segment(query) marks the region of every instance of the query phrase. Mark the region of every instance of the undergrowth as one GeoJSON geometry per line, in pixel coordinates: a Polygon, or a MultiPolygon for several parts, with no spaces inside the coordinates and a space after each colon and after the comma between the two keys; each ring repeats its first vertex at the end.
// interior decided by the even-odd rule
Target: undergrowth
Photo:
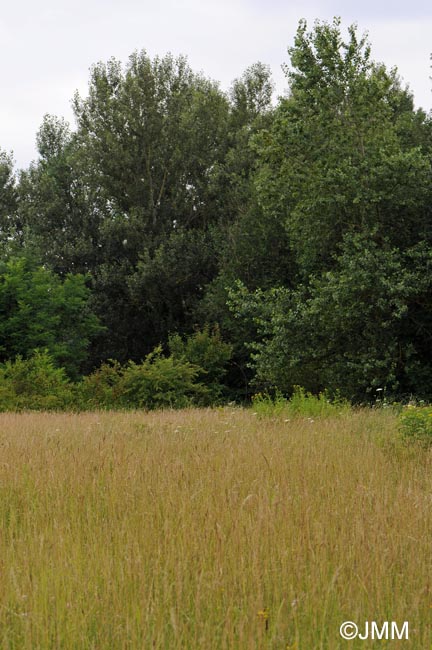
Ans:
{"type": "Polygon", "coordinates": [[[327,417],[338,416],[347,413],[351,410],[351,406],[349,402],[337,395],[330,397],[327,391],[320,392],[318,395],[314,395],[303,388],[299,386],[295,386],[291,398],[286,398],[278,390],[273,397],[267,393],[259,393],[253,396],[252,401],[254,412],[263,417],[289,417],[296,416],[312,418],[317,417],[327,417]]]}

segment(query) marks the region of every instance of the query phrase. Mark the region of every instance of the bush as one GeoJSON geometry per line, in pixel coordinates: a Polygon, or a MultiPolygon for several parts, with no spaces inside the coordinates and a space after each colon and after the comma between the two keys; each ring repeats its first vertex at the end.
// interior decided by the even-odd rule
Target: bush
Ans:
{"type": "Polygon", "coordinates": [[[432,444],[432,406],[419,407],[409,404],[401,414],[399,420],[401,433],[404,440],[411,443],[417,443],[424,447],[430,447],[432,444]]]}
{"type": "Polygon", "coordinates": [[[207,404],[215,404],[222,398],[224,390],[222,379],[226,373],[226,367],[231,358],[233,350],[233,346],[222,341],[218,326],[210,329],[207,325],[203,330],[195,332],[184,340],[177,333],[169,338],[169,349],[172,357],[179,361],[188,362],[197,368],[197,380],[206,386],[207,390],[205,397],[207,404]]]}
{"type": "Polygon", "coordinates": [[[122,382],[123,370],[118,361],[111,360],[103,364],[91,374],[85,377],[76,387],[76,401],[78,406],[84,410],[91,409],[113,409],[120,403],[123,392],[122,382]]]}
{"type": "Polygon", "coordinates": [[[116,361],[109,361],[83,379],[76,389],[77,403],[81,409],[101,408],[106,409],[124,409],[137,408],[152,409],[168,407],[173,408],[181,408],[196,404],[210,403],[212,394],[210,389],[198,381],[204,372],[202,368],[189,362],[180,354],[163,357],[160,345],[148,355],[142,363],[138,364],[131,361],[123,367],[116,361]]]}
{"type": "Polygon", "coordinates": [[[154,351],[147,356],[143,363],[139,364],[131,362],[122,370],[121,389],[121,401],[126,407],[152,409],[168,407],[175,408],[183,408],[207,398],[208,391],[203,385],[196,381],[200,369],[187,361],[180,360],[172,356],[164,358],[161,354],[161,348],[157,347],[154,351]]]}
{"type": "Polygon", "coordinates": [[[331,399],[326,391],[319,393],[317,397],[299,386],[295,386],[293,393],[290,399],[285,398],[279,391],[276,391],[275,396],[271,397],[268,393],[255,395],[252,399],[253,406],[258,415],[270,417],[284,416],[323,417],[337,416],[349,411],[351,407],[348,401],[341,398],[337,395],[331,399]]]}
{"type": "Polygon", "coordinates": [[[60,410],[70,408],[73,404],[73,396],[72,387],[63,368],[56,367],[52,358],[47,351],[36,351],[29,359],[23,359],[20,355],[13,361],[8,361],[0,367],[0,411],[45,410],[60,410]]]}

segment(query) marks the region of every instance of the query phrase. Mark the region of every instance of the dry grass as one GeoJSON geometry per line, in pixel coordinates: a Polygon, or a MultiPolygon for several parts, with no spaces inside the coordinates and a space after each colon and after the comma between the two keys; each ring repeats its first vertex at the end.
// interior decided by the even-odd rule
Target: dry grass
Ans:
{"type": "Polygon", "coordinates": [[[430,649],[432,641],[431,608],[432,459],[428,451],[406,451],[388,443],[396,429],[392,414],[360,412],[334,420],[258,420],[250,411],[228,409],[156,413],[62,415],[4,414],[0,417],[0,640],[2,649],[179,649],[204,650],[264,648],[310,650],[377,647],[378,641],[341,641],[338,628],[343,621],[410,621],[410,641],[388,642],[392,648],[430,649]]]}

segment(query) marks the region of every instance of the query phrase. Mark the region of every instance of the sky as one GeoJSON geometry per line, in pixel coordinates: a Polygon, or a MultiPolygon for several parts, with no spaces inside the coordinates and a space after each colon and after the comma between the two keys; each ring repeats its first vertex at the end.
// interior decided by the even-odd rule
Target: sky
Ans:
{"type": "Polygon", "coordinates": [[[333,16],[341,16],[344,26],[356,22],[360,32],[367,31],[372,45],[372,58],[391,67],[395,66],[414,94],[415,103],[428,111],[432,108],[430,57],[432,50],[432,4],[423,0],[356,0],[304,0],[300,3],[289,0],[67,0],[16,0],[12,3],[0,0],[1,86],[0,117],[0,148],[12,153],[18,168],[25,168],[37,155],[35,145],[36,134],[45,113],[64,117],[74,126],[71,101],[76,90],[85,97],[91,64],[114,57],[125,62],[132,51],[145,49],[151,57],[169,52],[186,55],[192,68],[219,82],[224,91],[252,62],[261,61],[270,65],[278,93],[283,94],[287,85],[280,65],[290,61],[286,50],[292,43],[300,19],[305,18],[311,28],[315,19],[332,21],[333,16]]]}

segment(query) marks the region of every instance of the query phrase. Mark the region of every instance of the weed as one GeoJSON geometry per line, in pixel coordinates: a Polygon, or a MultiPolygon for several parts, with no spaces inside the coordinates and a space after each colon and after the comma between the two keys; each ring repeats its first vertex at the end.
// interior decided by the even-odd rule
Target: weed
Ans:
{"type": "Polygon", "coordinates": [[[320,393],[316,396],[299,386],[295,386],[293,393],[290,399],[285,398],[280,392],[276,391],[275,396],[271,397],[268,393],[258,393],[253,397],[252,402],[254,411],[259,415],[265,417],[305,417],[309,418],[322,417],[330,417],[337,416],[350,411],[351,407],[349,402],[336,395],[331,399],[326,391],[320,393]]]}
{"type": "Polygon", "coordinates": [[[400,426],[402,437],[406,442],[419,444],[424,447],[430,447],[432,444],[432,406],[416,406],[412,404],[408,404],[402,412],[399,418],[400,426]]]}

